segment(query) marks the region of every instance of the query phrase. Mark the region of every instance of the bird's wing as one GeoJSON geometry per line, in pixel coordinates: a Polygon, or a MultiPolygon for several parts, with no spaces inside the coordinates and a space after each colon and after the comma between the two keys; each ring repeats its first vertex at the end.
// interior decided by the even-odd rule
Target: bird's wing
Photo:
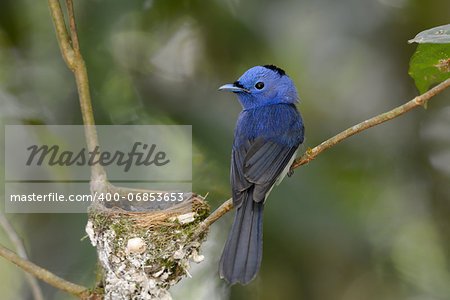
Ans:
{"type": "Polygon", "coordinates": [[[231,172],[231,184],[234,190],[239,191],[243,191],[247,189],[251,186],[251,182],[248,181],[244,175],[243,167],[246,154],[250,145],[250,141],[246,141],[245,145],[243,145],[233,151],[232,155],[231,172]]]}
{"type": "Polygon", "coordinates": [[[268,141],[260,137],[244,144],[233,151],[231,179],[235,204],[240,204],[240,194],[251,186],[255,185],[254,195],[253,200],[258,202],[265,200],[267,194],[271,189],[276,180],[285,168],[297,149],[298,145],[292,146],[285,146],[273,141],[268,141]]]}
{"type": "Polygon", "coordinates": [[[251,182],[258,184],[273,183],[283,170],[298,147],[297,145],[292,147],[282,145],[276,142],[270,141],[266,141],[262,138],[257,138],[248,150],[244,161],[244,165],[243,169],[245,177],[251,182]]]}

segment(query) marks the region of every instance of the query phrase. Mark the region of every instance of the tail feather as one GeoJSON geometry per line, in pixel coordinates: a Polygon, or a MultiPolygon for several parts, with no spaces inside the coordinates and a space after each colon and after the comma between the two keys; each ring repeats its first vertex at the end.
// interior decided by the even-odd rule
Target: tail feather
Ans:
{"type": "Polygon", "coordinates": [[[262,237],[263,211],[264,207],[262,202],[255,202],[252,198],[252,191],[249,191],[248,197],[244,200],[242,204],[237,210],[236,214],[230,234],[224,248],[220,262],[220,277],[224,279],[231,284],[240,283],[245,285],[253,279],[257,274],[260,267],[262,256],[262,237]]]}

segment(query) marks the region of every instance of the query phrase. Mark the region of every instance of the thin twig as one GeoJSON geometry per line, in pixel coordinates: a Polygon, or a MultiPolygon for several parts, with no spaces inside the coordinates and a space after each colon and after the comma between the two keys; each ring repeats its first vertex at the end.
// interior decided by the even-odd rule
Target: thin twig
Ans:
{"type": "Polygon", "coordinates": [[[73,50],[75,51],[75,55],[77,55],[81,56],[78,39],[76,28],[75,19],[74,15],[73,4],[71,0],[66,0],[66,4],[68,12],[69,18],[71,37],[73,50]]]}
{"type": "MultiPolygon", "coordinates": [[[[28,259],[26,251],[24,246],[22,240],[2,212],[0,210],[0,224],[6,233],[8,237],[16,249],[18,255],[24,259],[28,259]]],[[[26,278],[30,286],[35,300],[44,300],[43,296],[42,291],[35,277],[28,273],[25,273],[26,278]]]]}
{"type": "Polygon", "coordinates": [[[22,269],[47,283],[59,289],[78,297],[82,298],[86,298],[90,293],[88,288],[73,283],[65,280],[59,277],[45,269],[38,266],[23,258],[1,245],[0,246],[0,256],[1,256],[15,264],[22,269]]]}
{"type": "MultiPolygon", "coordinates": [[[[397,117],[417,107],[424,105],[429,99],[443,91],[450,86],[450,79],[448,79],[421,95],[416,97],[408,102],[389,111],[378,115],[349,128],[346,130],[325,141],[319,145],[307,151],[294,161],[290,169],[290,171],[316,158],[323,151],[330,148],[345,139],[355,134],[382,123],[397,117]]],[[[222,216],[233,208],[232,199],[228,199],[202,222],[195,233],[197,235],[206,230],[222,216]]]]}
{"type": "Polygon", "coordinates": [[[198,227],[193,234],[194,239],[195,238],[207,229],[223,215],[234,207],[233,206],[232,198],[231,198],[226,201],[218,208],[212,213],[202,222],[200,223],[198,227]]]}
{"type": "Polygon", "coordinates": [[[345,139],[355,134],[372,127],[397,117],[417,107],[422,106],[431,98],[444,90],[450,86],[450,79],[448,79],[421,95],[416,97],[410,101],[389,111],[355,125],[327,140],[312,149],[308,150],[294,161],[290,169],[290,171],[316,158],[323,151],[330,148],[345,139]]]}

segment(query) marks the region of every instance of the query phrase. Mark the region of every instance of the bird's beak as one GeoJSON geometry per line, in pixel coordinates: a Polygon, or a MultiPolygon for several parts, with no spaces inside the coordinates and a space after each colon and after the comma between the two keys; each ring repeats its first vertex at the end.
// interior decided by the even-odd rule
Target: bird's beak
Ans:
{"type": "Polygon", "coordinates": [[[236,86],[235,84],[226,84],[218,88],[219,91],[224,91],[237,92],[241,92],[250,93],[250,91],[244,88],[236,86]]]}

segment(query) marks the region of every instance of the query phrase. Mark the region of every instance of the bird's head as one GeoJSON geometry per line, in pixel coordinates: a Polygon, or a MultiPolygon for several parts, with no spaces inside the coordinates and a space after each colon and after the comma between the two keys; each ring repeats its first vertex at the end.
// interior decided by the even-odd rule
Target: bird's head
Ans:
{"type": "Polygon", "coordinates": [[[282,103],[295,103],[299,101],[296,88],[293,82],[286,74],[283,70],[273,65],[266,65],[264,66],[256,66],[248,70],[236,81],[232,84],[227,84],[220,87],[219,90],[230,91],[236,93],[244,109],[249,109],[261,106],[282,103]]]}

